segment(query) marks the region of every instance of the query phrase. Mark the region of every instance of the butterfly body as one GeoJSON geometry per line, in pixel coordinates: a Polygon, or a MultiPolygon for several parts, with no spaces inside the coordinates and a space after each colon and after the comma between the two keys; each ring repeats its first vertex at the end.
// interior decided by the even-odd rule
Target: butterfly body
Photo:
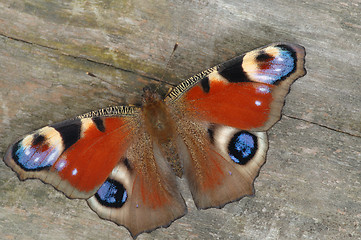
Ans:
{"type": "Polygon", "coordinates": [[[150,136],[152,136],[153,140],[159,143],[164,143],[168,141],[172,138],[174,138],[175,132],[175,124],[168,107],[164,101],[160,99],[160,96],[156,93],[151,92],[151,90],[146,89],[145,92],[146,95],[152,95],[150,96],[145,96],[144,103],[142,109],[143,120],[147,131],[150,136]]]}
{"type": "Polygon", "coordinates": [[[102,218],[110,220],[127,228],[134,237],[143,232],[167,225],[187,212],[186,204],[177,186],[176,177],[185,177],[196,206],[201,209],[213,207],[221,207],[228,203],[254,193],[253,182],[265,160],[268,144],[266,131],[279,120],[284,100],[293,81],[305,74],[304,65],[304,49],[298,45],[279,43],[261,48],[204,71],[186,80],[170,91],[164,99],[149,88],[144,88],[142,107],[128,106],[116,106],[90,112],[79,116],[74,119],[42,128],[26,136],[10,146],[4,157],[4,162],[17,173],[20,179],[37,178],[50,184],[70,198],[82,198],[87,199],[89,206],[102,218]]]}

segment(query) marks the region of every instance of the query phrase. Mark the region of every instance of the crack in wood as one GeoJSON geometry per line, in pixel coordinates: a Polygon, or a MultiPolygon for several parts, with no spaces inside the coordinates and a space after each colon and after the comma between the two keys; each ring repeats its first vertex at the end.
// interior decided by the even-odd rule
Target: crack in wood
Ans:
{"type": "Polygon", "coordinates": [[[346,132],[335,128],[329,127],[325,125],[315,122],[300,118],[284,114],[282,115],[285,116],[285,117],[293,119],[298,120],[311,124],[324,128],[328,129],[329,130],[341,133],[349,135],[349,136],[361,138],[361,135],[357,135],[352,133],[346,132]]]}
{"type": "Polygon", "coordinates": [[[176,84],[170,83],[166,81],[145,75],[135,71],[118,67],[108,63],[103,62],[99,62],[85,57],[77,56],[76,56],[63,52],[59,49],[37,43],[35,43],[18,38],[14,37],[8,36],[2,33],[0,33],[0,37],[1,36],[8,39],[20,42],[27,44],[33,45],[47,49],[50,49],[56,51],[60,54],[71,58],[84,60],[92,63],[109,67],[122,71],[127,72],[138,75],[147,79],[161,83],[167,84],[172,86],[176,86],[176,84]]]}

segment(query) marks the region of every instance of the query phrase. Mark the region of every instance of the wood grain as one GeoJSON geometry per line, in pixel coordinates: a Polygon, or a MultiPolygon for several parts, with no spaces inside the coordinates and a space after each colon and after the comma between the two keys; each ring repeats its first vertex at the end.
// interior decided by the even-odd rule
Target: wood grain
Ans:
{"type": "MultiPolygon", "coordinates": [[[[270,130],[270,146],[267,161],[255,183],[256,195],[228,205],[224,209],[196,210],[186,187],[180,184],[190,212],[167,228],[140,235],[138,239],[361,239],[361,98],[360,92],[361,12],[361,1],[288,1],[284,0],[268,1],[218,1],[214,0],[206,1],[92,1],[18,1],[0,0],[0,76],[1,156],[15,139],[37,128],[72,117],[85,112],[110,105],[136,103],[144,86],[150,83],[158,84],[165,89],[202,70],[260,46],[279,41],[294,42],[305,46],[307,75],[294,83],[287,98],[282,120],[270,130]],[[176,41],[179,46],[173,57],[169,57],[176,41]],[[102,79],[88,76],[87,71],[95,74],[102,79]]],[[[129,233],[122,227],[100,219],[87,206],[85,201],[69,200],[51,187],[34,180],[20,182],[12,171],[0,160],[0,239],[130,239],[129,233]]]]}

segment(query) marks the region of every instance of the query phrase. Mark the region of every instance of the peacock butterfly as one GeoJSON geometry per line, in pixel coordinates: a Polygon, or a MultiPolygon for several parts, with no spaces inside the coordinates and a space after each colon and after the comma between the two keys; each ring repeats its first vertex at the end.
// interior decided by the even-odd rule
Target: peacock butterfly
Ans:
{"type": "Polygon", "coordinates": [[[185,175],[196,206],[200,209],[223,206],[228,203],[254,193],[253,182],[265,160],[268,144],[266,131],[279,120],[285,97],[289,91],[291,84],[298,78],[305,75],[304,63],[305,49],[297,44],[276,43],[247,53],[204,71],[184,81],[170,91],[164,99],[157,93],[149,88],[144,88],[142,107],[130,106],[114,106],[87,113],[70,120],[44,127],[27,135],[9,147],[3,161],[17,173],[20,179],[37,178],[49,184],[69,197],[86,199],[90,208],[102,218],[112,221],[127,228],[135,239],[141,232],[148,232],[160,227],[168,226],[175,220],[186,214],[187,207],[177,187],[176,178],[185,175]]]}

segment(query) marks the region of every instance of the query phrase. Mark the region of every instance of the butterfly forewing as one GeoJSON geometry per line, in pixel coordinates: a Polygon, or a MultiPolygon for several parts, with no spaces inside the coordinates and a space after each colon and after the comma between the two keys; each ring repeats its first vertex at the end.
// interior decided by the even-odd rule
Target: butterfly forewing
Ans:
{"type": "Polygon", "coordinates": [[[79,118],[44,127],[26,136],[10,146],[5,155],[4,159],[5,163],[15,171],[22,180],[29,178],[37,178],[54,186],[57,190],[61,191],[70,198],[88,198],[93,195],[103,183],[124,154],[132,139],[133,126],[130,125],[132,116],[115,116],[107,117],[79,118]]]}
{"type": "Polygon", "coordinates": [[[285,95],[289,92],[289,88],[293,81],[305,74],[304,63],[305,52],[303,47],[293,44],[277,43],[250,52],[207,70],[186,80],[170,92],[165,101],[177,104],[180,102],[186,106],[187,110],[194,113],[198,120],[230,126],[245,130],[252,130],[265,131],[278,121],[280,117],[285,95]]]}

